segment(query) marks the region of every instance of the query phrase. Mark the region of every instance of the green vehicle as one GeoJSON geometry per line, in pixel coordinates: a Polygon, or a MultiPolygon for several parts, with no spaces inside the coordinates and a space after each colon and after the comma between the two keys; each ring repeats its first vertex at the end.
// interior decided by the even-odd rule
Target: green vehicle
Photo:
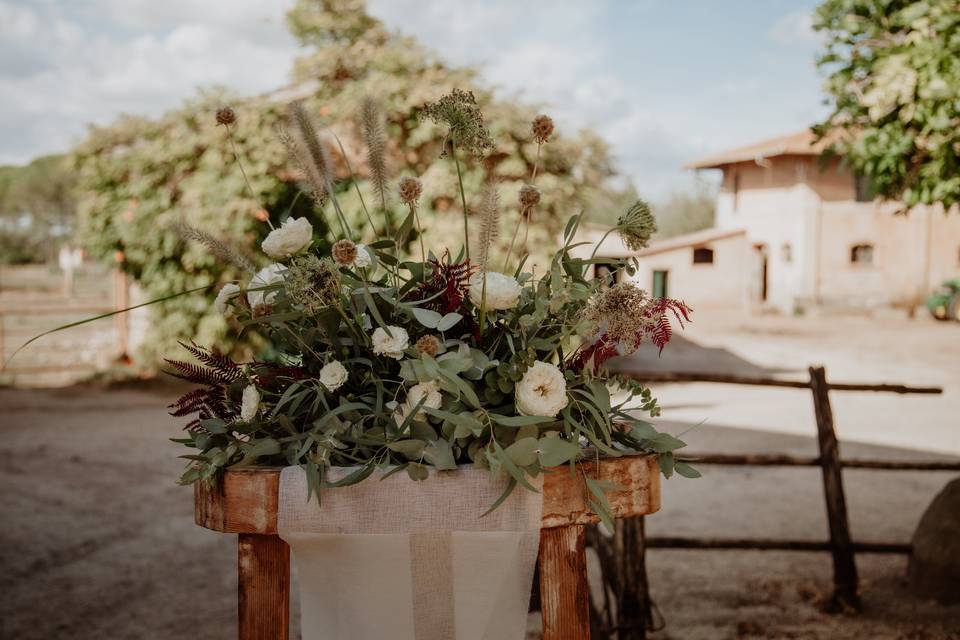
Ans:
{"type": "Polygon", "coordinates": [[[939,320],[952,320],[960,322],[960,279],[952,279],[944,282],[942,286],[926,299],[925,304],[935,318],[939,320]]]}

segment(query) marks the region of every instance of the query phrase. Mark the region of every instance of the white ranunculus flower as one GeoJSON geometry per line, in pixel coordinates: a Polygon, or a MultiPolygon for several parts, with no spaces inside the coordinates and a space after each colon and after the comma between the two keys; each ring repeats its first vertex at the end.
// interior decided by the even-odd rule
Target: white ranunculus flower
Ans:
{"type": "Polygon", "coordinates": [[[562,372],[553,364],[537,361],[527,370],[515,389],[515,402],[518,413],[522,415],[555,417],[567,404],[566,383],[562,372]]]}
{"type": "Polygon", "coordinates": [[[426,414],[422,409],[426,407],[434,409],[439,409],[442,402],[442,396],[439,387],[435,381],[429,381],[412,386],[408,392],[404,414],[412,410],[423,398],[423,403],[416,417],[420,421],[426,418],[426,414]]]}
{"type": "Polygon", "coordinates": [[[372,336],[374,354],[385,355],[398,360],[402,358],[404,350],[409,346],[409,336],[405,329],[395,326],[389,326],[390,335],[384,328],[379,327],[374,330],[372,336]]]}
{"type": "Polygon", "coordinates": [[[252,421],[255,417],[259,409],[260,397],[259,393],[254,385],[247,385],[242,392],[242,400],[240,414],[241,419],[246,422],[252,421]]]}
{"type": "Polygon", "coordinates": [[[357,243],[356,248],[357,252],[356,257],[352,266],[355,268],[363,268],[368,267],[373,263],[367,246],[361,243],[357,243]]]}
{"type": "Polygon", "coordinates": [[[319,373],[319,381],[326,387],[328,391],[333,392],[340,388],[348,380],[348,371],[341,362],[334,360],[322,367],[319,373]]]}
{"type": "Polygon", "coordinates": [[[228,305],[231,300],[241,293],[241,289],[236,283],[229,282],[222,287],[218,293],[214,302],[214,306],[218,313],[224,315],[228,315],[231,310],[228,305]]]}
{"type": "MultiPolygon", "coordinates": [[[[248,285],[248,289],[255,289],[278,283],[283,281],[286,268],[278,263],[274,263],[258,271],[250,281],[248,285]]],[[[276,291],[270,291],[261,290],[257,291],[248,291],[247,298],[251,308],[254,309],[264,304],[272,304],[276,296],[276,291]]]]}
{"type": "Polygon", "coordinates": [[[292,257],[303,250],[312,242],[313,232],[312,226],[306,218],[287,218],[280,227],[271,231],[261,245],[264,252],[270,257],[278,260],[292,257]]]}
{"type": "MultiPolygon", "coordinates": [[[[510,309],[517,305],[522,287],[515,278],[498,272],[486,272],[486,308],[494,310],[510,309]]],[[[469,278],[469,291],[470,299],[477,308],[481,306],[483,292],[484,272],[476,272],[469,278]]]]}

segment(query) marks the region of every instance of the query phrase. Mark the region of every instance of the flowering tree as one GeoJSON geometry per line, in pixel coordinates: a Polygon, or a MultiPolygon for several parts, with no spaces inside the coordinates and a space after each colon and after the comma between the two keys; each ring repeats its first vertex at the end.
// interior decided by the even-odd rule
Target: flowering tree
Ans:
{"type": "Polygon", "coordinates": [[[829,72],[826,88],[834,112],[815,129],[822,134],[830,132],[839,139],[834,146],[858,173],[868,177],[877,195],[903,201],[906,206],[941,203],[948,208],[960,200],[960,44],[960,13],[955,0],[827,0],[816,10],[814,27],[827,37],[826,50],[817,63],[829,72]]]}
{"type": "MultiPolygon", "coordinates": [[[[209,92],[159,119],[125,118],[106,128],[95,128],[73,155],[80,174],[80,235],[93,254],[117,263],[137,279],[150,299],[237,277],[237,267],[223,265],[196,243],[187,243],[174,229],[181,220],[247,254],[264,239],[267,219],[278,227],[288,217],[306,218],[321,234],[327,227],[307,189],[298,183],[296,158],[291,159],[277,128],[293,130],[288,103],[296,99],[323,131],[337,184],[338,200],[346,217],[361,216],[360,198],[373,205],[381,199],[394,216],[382,224],[399,225],[405,217],[394,186],[384,190],[361,142],[368,127],[382,127],[386,163],[392,175],[419,175],[423,190],[417,215],[428,247],[440,247],[462,237],[458,177],[453,164],[432,162],[446,149],[438,124],[420,116],[424,105],[456,87],[472,92],[492,123],[489,133],[493,149],[486,150],[485,161],[462,167],[462,180],[473,199],[466,204],[472,213],[481,209],[485,184],[493,182],[504,205],[500,223],[505,229],[491,250],[496,256],[506,253],[519,212],[518,195],[536,161],[538,145],[529,137],[534,108],[496,100],[477,83],[473,70],[445,66],[410,38],[391,33],[356,0],[300,0],[289,14],[289,27],[308,49],[296,63],[292,86],[268,96],[233,102],[237,120],[227,130],[210,115],[230,97],[209,92]],[[383,115],[380,122],[365,121],[364,97],[371,96],[383,115]],[[249,181],[235,169],[235,155],[243,159],[249,181]]],[[[526,238],[522,232],[516,242],[534,246],[552,246],[566,216],[582,209],[603,210],[616,196],[603,185],[612,172],[606,145],[593,134],[583,133],[573,137],[558,135],[542,151],[537,184],[545,194],[526,238]]],[[[203,343],[229,345],[224,320],[200,297],[185,296],[157,305],[144,360],[153,362],[188,337],[203,343]]],[[[413,234],[413,251],[421,246],[413,234]]],[[[345,221],[360,226],[360,218],[345,221]]],[[[242,336],[248,345],[253,333],[242,336]]]]}

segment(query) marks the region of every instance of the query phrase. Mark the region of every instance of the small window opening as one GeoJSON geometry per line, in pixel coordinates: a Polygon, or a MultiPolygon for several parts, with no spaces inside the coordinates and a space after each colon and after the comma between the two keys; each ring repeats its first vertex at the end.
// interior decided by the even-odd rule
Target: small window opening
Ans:
{"type": "Polygon", "coordinates": [[[693,264],[714,264],[714,250],[706,247],[693,248],[693,264]]]}
{"type": "Polygon", "coordinates": [[[874,262],[874,246],[870,244],[859,244],[852,246],[850,254],[850,260],[852,264],[865,265],[872,265],[874,262]]]}
{"type": "Polygon", "coordinates": [[[792,245],[789,243],[784,243],[781,249],[782,259],[784,263],[788,264],[792,263],[793,259],[792,252],[792,245]]]}

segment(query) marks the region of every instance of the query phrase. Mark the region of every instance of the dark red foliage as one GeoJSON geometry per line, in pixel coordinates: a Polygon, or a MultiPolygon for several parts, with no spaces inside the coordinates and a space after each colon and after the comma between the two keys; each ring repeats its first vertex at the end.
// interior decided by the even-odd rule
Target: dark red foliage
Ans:
{"type": "MultiPolygon", "coordinates": [[[[691,308],[682,301],[669,298],[657,298],[647,303],[641,311],[643,317],[649,319],[644,329],[636,333],[631,344],[622,345],[626,351],[632,351],[639,347],[645,339],[649,339],[662,352],[674,333],[670,320],[672,314],[682,329],[690,320],[691,308]]],[[[591,344],[583,345],[568,357],[566,363],[567,368],[579,373],[586,365],[592,365],[592,372],[597,372],[607,360],[620,354],[619,344],[605,334],[591,344]]]]}
{"type": "Polygon", "coordinates": [[[431,276],[410,292],[407,298],[412,301],[427,300],[422,307],[444,314],[455,312],[460,308],[466,298],[469,289],[468,282],[470,277],[476,268],[467,261],[451,263],[449,253],[445,253],[441,260],[430,260],[431,276]]]}

